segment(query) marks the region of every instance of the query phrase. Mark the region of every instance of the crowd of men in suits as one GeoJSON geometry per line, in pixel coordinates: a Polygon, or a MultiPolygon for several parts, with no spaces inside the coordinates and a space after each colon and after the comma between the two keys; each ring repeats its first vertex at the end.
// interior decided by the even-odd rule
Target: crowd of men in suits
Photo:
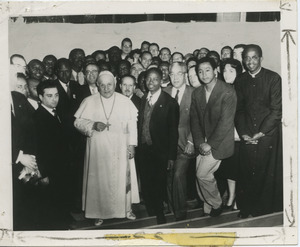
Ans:
{"type": "MultiPolygon", "coordinates": [[[[135,159],[141,195],[149,215],[157,216],[157,224],[165,224],[164,205],[168,204],[176,219],[183,220],[187,218],[187,202],[189,191],[194,189],[203,203],[204,215],[215,217],[221,214],[226,203],[214,175],[224,161],[234,155],[235,140],[234,131],[236,127],[241,142],[240,161],[236,169],[238,173],[236,192],[228,206],[232,209],[236,201],[240,210],[239,217],[245,218],[282,210],[282,188],[281,127],[281,80],[279,75],[261,67],[262,51],[258,45],[236,45],[233,50],[230,46],[222,47],[220,54],[203,47],[185,55],[179,52],[172,53],[166,46],[160,49],[158,44],[144,41],[138,49],[132,49],[132,41],[128,38],[124,38],[120,47],[114,46],[106,51],[98,50],[87,56],[82,49],[76,48],[71,51],[68,58],[57,58],[53,55],[46,55],[43,60],[33,59],[27,64],[25,58],[19,54],[12,55],[10,59],[11,69],[12,141],[14,230],[69,229],[70,211],[79,212],[82,208],[82,192],[84,161],[87,139],[74,126],[75,114],[83,101],[95,94],[103,93],[99,87],[99,75],[104,71],[109,71],[115,79],[114,92],[127,96],[134,104],[138,112],[138,143],[135,149],[135,159]],[[223,72],[226,61],[235,59],[245,71],[234,80],[234,86],[224,82],[223,72]]],[[[129,218],[136,219],[132,213],[129,218]]],[[[102,130],[110,126],[106,124],[102,130]]]]}

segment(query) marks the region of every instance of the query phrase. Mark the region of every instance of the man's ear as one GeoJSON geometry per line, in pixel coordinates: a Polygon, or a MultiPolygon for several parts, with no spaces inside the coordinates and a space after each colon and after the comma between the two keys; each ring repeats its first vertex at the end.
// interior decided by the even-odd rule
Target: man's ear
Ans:
{"type": "Polygon", "coordinates": [[[262,62],[263,61],[263,57],[260,57],[260,62],[262,62]]]}

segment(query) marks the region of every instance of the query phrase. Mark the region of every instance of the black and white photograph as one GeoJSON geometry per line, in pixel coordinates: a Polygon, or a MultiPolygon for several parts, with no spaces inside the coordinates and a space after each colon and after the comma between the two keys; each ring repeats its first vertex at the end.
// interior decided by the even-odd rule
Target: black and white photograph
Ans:
{"type": "Polygon", "coordinates": [[[297,55],[296,1],[266,2],[176,2],[101,2],[8,2],[0,7],[5,14],[1,26],[5,37],[1,62],[7,70],[2,73],[1,109],[4,123],[1,134],[6,137],[1,141],[3,168],[0,190],[5,202],[0,203],[2,238],[4,245],[114,245],[119,242],[125,245],[275,245],[297,244],[297,196],[297,55]]]}

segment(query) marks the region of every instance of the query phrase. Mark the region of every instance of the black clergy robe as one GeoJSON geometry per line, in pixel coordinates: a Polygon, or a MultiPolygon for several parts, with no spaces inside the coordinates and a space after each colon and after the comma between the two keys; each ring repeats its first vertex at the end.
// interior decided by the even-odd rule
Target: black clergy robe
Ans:
{"type": "Polygon", "coordinates": [[[261,132],[266,135],[258,140],[258,144],[247,144],[243,141],[241,142],[240,153],[240,158],[237,185],[237,199],[238,205],[242,212],[256,216],[283,210],[283,198],[282,145],[282,124],[281,126],[282,110],[281,77],[276,73],[267,69],[263,68],[254,78],[247,72],[246,72],[236,79],[235,87],[237,95],[237,108],[235,120],[236,128],[240,136],[245,135],[252,137],[257,133],[261,132]]]}

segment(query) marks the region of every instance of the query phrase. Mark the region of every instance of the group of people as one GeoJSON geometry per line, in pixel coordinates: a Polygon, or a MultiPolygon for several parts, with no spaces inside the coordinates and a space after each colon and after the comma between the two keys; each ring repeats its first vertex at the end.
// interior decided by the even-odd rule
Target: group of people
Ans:
{"type": "Polygon", "coordinates": [[[203,204],[204,215],[215,217],[220,215],[224,209],[240,210],[238,216],[242,218],[252,217],[283,210],[283,195],[281,121],[282,114],[281,77],[276,73],[262,67],[262,49],[257,45],[236,45],[233,49],[229,46],[222,47],[220,53],[203,47],[185,55],[177,51],[173,53],[166,47],[160,48],[157,43],[142,42],[140,49],[132,49],[133,44],[129,38],[124,38],[120,47],[114,46],[105,51],[98,50],[89,55],[79,48],[71,50],[68,58],[57,59],[54,55],[46,55],[43,60],[33,59],[27,64],[25,58],[18,53],[10,57],[11,72],[12,145],[14,230],[67,229],[71,219],[70,212],[84,212],[86,218],[95,219],[94,224],[99,227],[105,219],[120,218],[136,219],[131,205],[142,200],[149,216],[156,216],[158,224],[166,223],[164,205],[168,204],[177,221],[187,219],[187,185],[194,180],[197,193],[203,204]],[[195,167],[195,175],[187,174],[190,166],[195,167]],[[224,200],[224,193],[228,195],[224,200]]]}

